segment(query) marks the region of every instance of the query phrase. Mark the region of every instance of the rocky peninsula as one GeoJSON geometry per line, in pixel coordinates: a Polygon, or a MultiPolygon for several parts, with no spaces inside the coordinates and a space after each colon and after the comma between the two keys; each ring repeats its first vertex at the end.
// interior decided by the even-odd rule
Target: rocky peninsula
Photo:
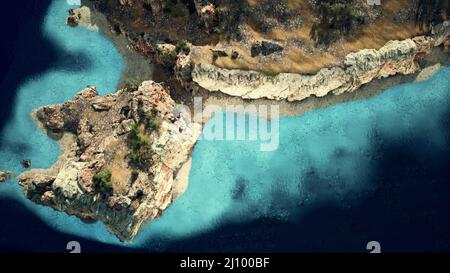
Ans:
{"type": "Polygon", "coordinates": [[[88,87],[76,95],[74,100],[58,105],[45,106],[36,110],[33,115],[42,128],[46,130],[49,136],[58,139],[61,146],[61,157],[50,169],[37,169],[21,174],[18,179],[27,197],[33,201],[76,216],[87,221],[101,220],[110,231],[123,241],[132,240],[146,221],[156,218],[163,212],[186,185],[191,151],[200,133],[200,124],[188,123],[174,111],[175,104],[161,84],[150,81],[142,83],[139,87],[129,87],[106,96],[98,96],[95,87],[88,87]]]}

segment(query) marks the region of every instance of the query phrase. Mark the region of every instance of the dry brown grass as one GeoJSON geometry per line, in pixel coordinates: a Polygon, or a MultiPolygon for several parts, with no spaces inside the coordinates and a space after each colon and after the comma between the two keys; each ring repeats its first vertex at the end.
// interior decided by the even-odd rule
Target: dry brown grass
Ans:
{"type": "Polygon", "coordinates": [[[127,167],[127,153],[126,149],[122,148],[117,150],[114,159],[110,164],[109,168],[111,171],[113,182],[114,192],[125,192],[127,189],[128,182],[131,176],[131,172],[127,167]]]}
{"type": "MultiPolygon", "coordinates": [[[[253,40],[258,40],[267,39],[277,41],[283,44],[289,40],[294,41],[300,41],[306,47],[310,49],[309,52],[305,52],[302,48],[290,45],[286,46],[282,57],[276,61],[267,60],[267,57],[259,57],[251,58],[249,50],[249,45],[244,45],[236,43],[229,43],[224,40],[220,40],[218,47],[233,49],[239,52],[240,56],[236,61],[228,57],[220,58],[215,62],[217,66],[230,69],[258,70],[267,71],[273,73],[285,72],[308,73],[315,73],[320,69],[335,63],[342,59],[348,53],[367,48],[379,49],[390,40],[401,40],[409,38],[422,34],[421,30],[412,22],[408,24],[396,24],[393,19],[396,14],[410,5],[410,1],[406,0],[382,0],[383,16],[373,23],[365,27],[355,36],[342,39],[334,44],[332,50],[326,51],[318,49],[310,37],[310,33],[314,18],[314,13],[308,1],[304,0],[289,0],[289,8],[293,11],[300,13],[303,19],[303,27],[286,31],[277,27],[270,32],[265,34],[257,32],[252,22],[247,21],[246,35],[251,36],[253,40]]],[[[213,46],[203,46],[195,50],[192,57],[195,63],[212,63],[212,56],[210,50],[213,46]]],[[[249,4],[253,5],[257,4],[258,0],[248,0],[249,4]]]]}

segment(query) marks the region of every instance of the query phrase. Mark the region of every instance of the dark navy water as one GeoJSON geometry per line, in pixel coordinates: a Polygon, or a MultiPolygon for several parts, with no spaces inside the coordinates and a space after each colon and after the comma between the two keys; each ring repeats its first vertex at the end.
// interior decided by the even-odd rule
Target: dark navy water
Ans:
{"type": "MultiPolygon", "coordinates": [[[[346,103],[307,113],[301,116],[282,118],[280,122],[280,148],[273,152],[260,152],[258,142],[235,141],[227,142],[201,140],[194,150],[189,189],[158,220],[147,225],[133,243],[121,244],[99,224],[86,224],[75,218],[32,203],[24,198],[19,186],[12,180],[0,185],[0,252],[64,252],[68,241],[79,241],[84,252],[123,251],[173,251],[215,252],[240,251],[275,252],[365,251],[367,241],[379,241],[384,252],[450,251],[450,68],[444,68],[426,82],[397,86],[371,99],[346,103]]],[[[58,146],[36,128],[29,118],[29,111],[37,106],[67,100],[88,83],[96,85],[102,93],[114,91],[125,65],[111,44],[94,31],[64,26],[64,19],[68,5],[62,0],[36,1],[27,5],[10,3],[9,12],[0,18],[10,39],[2,39],[0,145],[0,168],[21,172],[20,158],[30,158],[37,167],[48,167],[57,159],[58,146]]]]}

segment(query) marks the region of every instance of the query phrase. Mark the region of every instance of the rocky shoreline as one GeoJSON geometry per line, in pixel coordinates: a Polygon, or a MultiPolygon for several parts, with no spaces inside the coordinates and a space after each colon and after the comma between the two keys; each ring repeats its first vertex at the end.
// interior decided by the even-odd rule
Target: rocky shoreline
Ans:
{"type": "Polygon", "coordinates": [[[424,58],[432,49],[446,42],[450,34],[450,20],[434,28],[431,36],[421,36],[401,41],[391,41],[379,50],[369,49],[362,50],[348,55],[341,65],[322,69],[315,75],[306,75],[291,73],[284,73],[273,75],[268,75],[264,73],[255,71],[233,70],[223,69],[207,64],[193,64],[192,79],[194,84],[212,92],[219,92],[246,99],[259,99],[263,98],[275,100],[300,101],[310,97],[323,97],[329,94],[338,95],[356,90],[375,79],[385,78],[399,74],[405,75],[417,73],[421,69],[417,61],[424,58]]]}

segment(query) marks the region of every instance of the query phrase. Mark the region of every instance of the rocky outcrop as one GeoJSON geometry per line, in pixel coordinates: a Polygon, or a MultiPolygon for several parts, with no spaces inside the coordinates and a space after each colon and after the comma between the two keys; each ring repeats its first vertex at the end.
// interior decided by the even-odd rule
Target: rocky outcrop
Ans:
{"type": "Polygon", "coordinates": [[[171,68],[175,65],[177,58],[178,53],[176,51],[176,46],[171,44],[165,43],[161,44],[157,44],[156,47],[156,53],[154,57],[155,62],[164,66],[167,68],[171,68]]]}
{"type": "Polygon", "coordinates": [[[0,182],[4,182],[5,181],[11,177],[11,173],[9,172],[4,171],[0,171],[0,182]]]}
{"type": "Polygon", "coordinates": [[[283,50],[283,47],[276,43],[271,41],[259,41],[252,45],[251,50],[251,57],[255,57],[259,55],[267,56],[274,53],[279,52],[283,50]]]}
{"type": "Polygon", "coordinates": [[[300,101],[312,96],[321,97],[331,93],[336,95],[346,92],[352,92],[376,78],[388,77],[397,74],[411,74],[421,70],[416,60],[425,54],[434,46],[440,45],[449,35],[450,26],[447,22],[435,28],[431,37],[423,36],[401,41],[391,41],[378,50],[372,49],[366,49],[347,55],[345,59],[341,65],[322,69],[315,75],[308,75],[289,73],[282,73],[275,75],[254,71],[234,70],[223,69],[207,64],[196,64],[192,73],[192,79],[201,87],[211,91],[219,91],[223,93],[248,99],[254,99],[265,98],[277,100],[300,101]]]}
{"type": "Polygon", "coordinates": [[[176,64],[174,69],[175,73],[175,76],[180,83],[182,84],[191,82],[192,78],[191,79],[192,69],[192,63],[190,57],[190,55],[180,54],[179,54],[177,58],[176,64]]]}
{"type": "Polygon", "coordinates": [[[68,11],[69,15],[67,19],[67,24],[70,26],[74,27],[80,25],[90,29],[97,29],[96,25],[92,23],[91,15],[91,11],[89,7],[85,6],[81,6],[81,7],[75,9],[71,9],[68,11]]]}
{"type": "MultiPolygon", "coordinates": [[[[160,84],[149,81],[141,84],[137,91],[131,92],[123,90],[103,97],[97,95],[95,87],[88,87],[76,95],[74,99],[63,104],[47,106],[38,109],[34,112],[34,116],[50,135],[59,138],[62,153],[57,163],[49,169],[41,170],[33,170],[19,175],[19,182],[28,198],[33,201],[84,219],[102,221],[110,231],[123,241],[128,241],[134,238],[144,223],[157,217],[170,205],[175,196],[180,194],[179,189],[186,187],[178,183],[187,183],[186,167],[189,163],[190,154],[199,135],[201,126],[187,121],[180,116],[173,114],[175,103],[160,84]],[[145,145],[148,165],[137,165],[132,163],[133,151],[130,135],[137,130],[139,134],[139,145],[145,145]],[[107,184],[99,186],[97,176],[101,173],[110,173],[110,190],[104,191],[107,184]]],[[[145,156],[138,151],[138,157],[145,156]]]]}

